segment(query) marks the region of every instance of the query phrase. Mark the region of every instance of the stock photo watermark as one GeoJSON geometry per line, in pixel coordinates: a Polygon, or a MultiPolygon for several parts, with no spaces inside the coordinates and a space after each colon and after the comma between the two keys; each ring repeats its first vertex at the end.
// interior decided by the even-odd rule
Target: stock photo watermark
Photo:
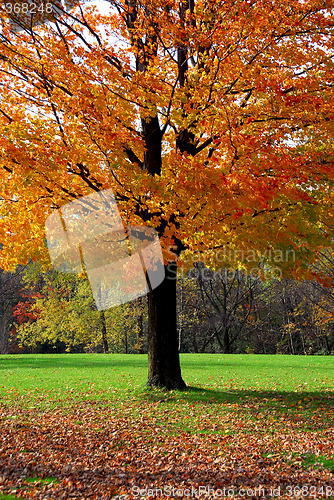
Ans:
{"type": "MultiPolygon", "coordinates": [[[[269,280],[274,278],[281,279],[283,275],[281,265],[288,262],[292,263],[296,261],[296,256],[295,251],[291,249],[284,251],[280,249],[269,249],[262,252],[251,249],[247,250],[241,249],[232,249],[226,246],[214,252],[210,251],[198,251],[187,257],[182,259],[177,274],[178,277],[185,276],[198,279],[200,278],[204,281],[217,279],[221,279],[227,281],[233,281],[241,272],[245,278],[269,280]],[[189,264],[194,266],[189,270],[189,264]],[[246,262],[248,266],[241,266],[246,262]],[[249,266],[253,263],[253,267],[249,266]]],[[[174,257],[172,258],[178,261],[178,257],[173,253],[174,247],[170,247],[167,252],[174,257]]],[[[171,270],[172,275],[174,273],[176,280],[176,272],[171,270]]],[[[170,257],[168,262],[173,262],[170,257]]]]}
{"type": "MultiPolygon", "coordinates": [[[[151,227],[125,225],[120,215],[112,189],[107,189],[86,196],[73,201],[56,210],[47,218],[45,226],[46,238],[51,262],[55,270],[68,273],[85,274],[89,281],[98,310],[104,310],[133,300],[148,293],[160,285],[165,278],[165,268],[162,250],[157,231],[151,227]]],[[[175,280],[183,276],[205,280],[220,279],[227,281],[234,280],[241,271],[244,277],[267,280],[282,277],[282,270],[277,264],[295,261],[295,253],[292,249],[285,252],[279,250],[267,250],[261,253],[254,250],[241,250],[224,247],[214,252],[196,252],[182,259],[179,266],[174,266],[179,257],[172,251],[176,248],[171,245],[167,250],[167,279],[175,280]],[[238,263],[244,261],[255,264],[252,268],[247,267],[240,269],[238,263]],[[185,264],[191,264],[192,269],[186,269],[185,264]],[[213,267],[206,267],[210,261],[213,267]]]]}
{"type": "MultiPolygon", "coordinates": [[[[261,485],[257,487],[227,487],[217,488],[205,485],[194,487],[177,487],[167,486],[163,488],[141,488],[137,486],[132,486],[132,495],[136,498],[145,497],[145,499],[160,498],[200,498],[204,496],[207,498],[233,498],[237,496],[243,498],[281,498],[282,495],[293,498],[320,498],[330,496],[334,494],[334,487],[327,485],[322,486],[300,485],[293,485],[265,487],[261,485]]],[[[122,496],[118,499],[122,500],[122,496]]]]}
{"type": "Polygon", "coordinates": [[[54,21],[56,16],[60,16],[73,10],[78,4],[87,3],[87,0],[25,0],[21,1],[13,0],[2,0],[1,5],[2,10],[8,15],[10,24],[12,31],[17,32],[54,21]]]}
{"type": "Polygon", "coordinates": [[[111,188],[78,199],[65,205],[60,209],[54,212],[47,218],[45,226],[47,243],[50,257],[53,268],[59,271],[77,274],[85,273],[89,281],[98,310],[102,310],[128,302],[146,294],[157,287],[165,279],[164,260],[158,234],[153,228],[142,226],[124,226],[111,188]]]}

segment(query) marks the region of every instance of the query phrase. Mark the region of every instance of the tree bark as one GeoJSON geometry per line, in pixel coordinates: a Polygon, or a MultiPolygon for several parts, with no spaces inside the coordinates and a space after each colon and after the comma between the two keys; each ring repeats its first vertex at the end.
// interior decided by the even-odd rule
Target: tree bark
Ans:
{"type": "Polygon", "coordinates": [[[223,340],[224,342],[224,350],[225,354],[230,354],[231,352],[231,346],[230,342],[229,329],[227,328],[225,328],[223,340]]]}
{"type": "Polygon", "coordinates": [[[144,337],[143,318],[143,312],[141,311],[139,315],[138,322],[139,329],[138,336],[138,353],[140,354],[144,354],[145,350],[144,349],[144,337]]]}
{"type": "Polygon", "coordinates": [[[165,279],[158,287],[149,292],[148,297],[148,375],[147,387],[163,387],[169,390],[176,389],[181,390],[187,387],[182,378],[181,373],[179,357],[178,344],[176,301],[176,285],[177,265],[175,261],[165,266],[165,279]]]}
{"type": "Polygon", "coordinates": [[[103,347],[104,353],[108,353],[109,349],[107,338],[106,323],[104,310],[100,311],[100,316],[102,327],[102,337],[103,347]]]}

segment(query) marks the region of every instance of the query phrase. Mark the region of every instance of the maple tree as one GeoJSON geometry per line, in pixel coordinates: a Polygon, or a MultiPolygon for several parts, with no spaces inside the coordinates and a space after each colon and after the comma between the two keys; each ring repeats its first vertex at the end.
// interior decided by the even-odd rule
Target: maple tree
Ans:
{"type": "Polygon", "coordinates": [[[148,337],[149,367],[148,385],[184,388],[179,362],[176,320],[176,272],[181,257],[195,251],[210,251],[213,265],[218,250],[224,247],[261,252],[280,246],[298,251],[298,260],[281,264],[296,275],[302,275],[303,264],[331,231],[333,216],[333,12],[329,3],[318,0],[227,0],[109,0],[110,12],[104,15],[93,6],[82,4],[67,13],[58,6],[48,23],[34,24],[25,16],[15,16],[21,30],[12,30],[11,14],[1,6],[2,27],[0,52],[1,76],[0,140],[2,172],[0,218],[3,264],[10,268],[30,257],[47,260],[47,252],[43,240],[45,219],[54,209],[91,192],[112,188],[124,222],[154,227],[158,231],[165,253],[165,281],[148,295],[149,332],[148,337]]]}

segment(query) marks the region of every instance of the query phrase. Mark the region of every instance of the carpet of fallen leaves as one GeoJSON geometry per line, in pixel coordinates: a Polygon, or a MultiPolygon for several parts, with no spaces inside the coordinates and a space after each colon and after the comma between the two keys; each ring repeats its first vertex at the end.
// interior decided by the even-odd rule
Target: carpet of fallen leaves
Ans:
{"type": "Polygon", "coordinates": [[[312,416],[295,407],[293,414],[284,408],[277,411],[269,407],[263,411],[263,402],[255,399],[242,404],[213,404],[202,402],[126,401],[117,405],[91,401],[77,403],[69,402],[68,407],[53,409],[24,408],[19,406],[8,406],[0,409],[0,492],[27,499],[99,499],[198,498],[279,498],[283,499],[302,498],[324,499],[334,497],[334,468],[316,461],[311,464],[307,462],[307,457],[325,457],[333,463],[334,421],[330,406],[313,408],[312,416]],[[28,478],[41,478],[33,483],[28,478]],[[52,478],[47,484],[42,478],[52,478]]]}

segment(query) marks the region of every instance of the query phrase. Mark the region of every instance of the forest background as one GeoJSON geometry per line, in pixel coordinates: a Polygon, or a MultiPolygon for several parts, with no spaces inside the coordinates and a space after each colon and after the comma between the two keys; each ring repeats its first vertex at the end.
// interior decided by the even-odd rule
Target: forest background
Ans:
{"type": "MultiPolygon", "coordinates": [[[[190,271],[179,275],[177,286],[177,299],[178,339],[180,352],[208,353],[311,354],[327,355],[334,353],[334,295],[331,286],[334,273],[334,260],[331,249],[322,251],[317,264],[312,268],[319,280],[299,282],[292,278],[281,277],[279,264],[282,257],[293,259],[293,255],[284,256],[279,252],[271,254],[272,266],[257,264],[249,270],[226,267],[214,271],[195,258],[190,271]]],[[[105,311],[97,310],[88,280],[72,274],[59,273],[53,270],[42,272],[39,262],[31,262],[25,266],[21,266],[13,273],[1,271],[1,287],[0,318],[1,324],[0,353],[99,352],[124,353],[147,353],[147,297],[141,297],[133,301],[105,311]]]]}

